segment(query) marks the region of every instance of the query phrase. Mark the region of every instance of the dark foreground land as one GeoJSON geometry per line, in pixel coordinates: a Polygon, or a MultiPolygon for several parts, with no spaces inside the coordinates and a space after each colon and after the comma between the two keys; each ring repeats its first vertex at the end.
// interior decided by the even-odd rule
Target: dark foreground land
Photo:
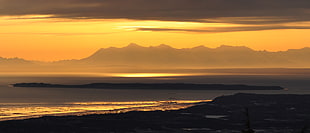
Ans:
{"type": "Polygon", "coordinates": [[[285,89],[279,86],[263,86],[243,85],[234,85],[214,84],[199,84],[179,83],[97,83],[78,85],[67,85],[59,84],[39,83],[17,83],[12,85],[14,86],[12,87],[36,87],[57,88],[88,88],[109,89],[159,89],[167,89],[184,90],[188,89],[193,90],[282,90],[285,89]]]}
{"type": "Polygon", "coordinates": [[[247,94],[242,93],[234,95],[218,97],[213,102],[203,103],[186,109],[171,111],[130,112],[119,114],[92,115],[82,116],[76,116],[46,117],[23,120],[9,121],[0,122],[0,133],[16,133],[20,132],[35,133],[84,133],[88,132],[93,133],[220,133],[218,132],[226,133],[241,132],[242,129],[246,129],[246,124],[250,124],[256,133],[306,133],[310,131],[308,128],[310,117],[310,95],[275,95],[247,94]],[[245,109],[246,107],[248,110],[249,117],[246,116],[245,109]],[[248,118],[250,122],[246,122],[248,118]]]}

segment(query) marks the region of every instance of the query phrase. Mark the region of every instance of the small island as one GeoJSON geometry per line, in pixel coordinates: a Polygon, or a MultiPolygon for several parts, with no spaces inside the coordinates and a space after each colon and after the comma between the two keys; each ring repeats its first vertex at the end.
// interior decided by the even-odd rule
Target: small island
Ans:
{"type": "Polygon", "coordinates": [[[284,90],[284,88],[279,86],[263,86],[243,85],[234,85],[214,84],[200,84],[180,83],[96,83],[77,85],[67,85],[59,84],[39,83],[18,83],[11,85],[14,87],[33,87],[54,88],[88,88],[109,89],[147,89],[174,90],[284,90]]]}

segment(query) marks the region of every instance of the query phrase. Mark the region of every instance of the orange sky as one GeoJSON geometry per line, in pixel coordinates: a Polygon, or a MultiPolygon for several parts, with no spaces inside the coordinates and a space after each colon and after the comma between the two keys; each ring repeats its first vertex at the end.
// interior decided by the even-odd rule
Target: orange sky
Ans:
{"type": "MultiPolygon", "coordinates": [[[[34,60],[51,61],[67,59],[78,59],[86,57],[90,55],[100,48],[115,47],[122,47],[131,43],[135,43],[144,46],[153,46],[161,44],[168,44],[175,48],[188,48],[202,45],[213,48],[223,45],[242,46],[246,46],[256,50],[281,51],[289,49],[296,49],[310,46],[310,30],[306,29],[287,29],[248,31],[222,32],[198,32],[191,29],[200,30],[243,26],[239,24],[215,23],[182,22],[172,21],[156,21],[120,19],[88,19],[82,20],[54,18],[43,18],[47,16],[31,16],[9,16],[0,18],[0,57],[4,57],[9,58],[14,57],[18,57],[30,60],[34,60]],[[166,30],[147,30],[157,28],[166,30]],[[182,30],[169,30],[171,29],[184,29],[182,30]],[[146,30],[139,30],[145,27],[146,30]]],[[[295,25],[303,25],[303,23],[296,23],[295,25]]]]}

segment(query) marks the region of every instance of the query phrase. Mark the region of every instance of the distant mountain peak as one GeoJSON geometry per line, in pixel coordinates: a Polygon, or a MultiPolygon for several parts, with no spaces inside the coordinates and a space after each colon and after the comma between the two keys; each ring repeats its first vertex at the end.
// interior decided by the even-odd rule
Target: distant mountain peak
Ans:
{"type": "Polygon", "coordinates": [[[221,45],[221,46],[214,49],[219,50],[226,50],[224,51],[228,50],[230,51],[233,50],[239,50],[250,51],[254,51],[252,49],[245,46],[233,46],[225,45],[221,45]]]}
{"type": "Polygon", "coordinates": [[[193,48],[206,48],[206,46],[202,45],[200,45],[195,47],[193,48]]]}
{"type": "Polygon", "coordinates": [[[15,60],[26,61],[24,59],[16,57],[10,58],[8,58],[0,57],[0,59],[5,60],[15,60]]]}
{"type": "Polygon", "coordinates": [[[95,55],[100,53],[106,49],[103,48],[98,49],[95,53],[91,54],[94,55],[95,55]]]}
{"type": "Polygon", "coordinates": [[[174,49],[174,48],[168,45],[164,44],[160,44],[160,45],[154,47],[157,48],[161,48],[170,49],[174,49]]]}
{"type": "Polygon", "coordinates": [[[0,63],[7,63],[12,65],[27,64],[32,64],[33,62],[34,61],[30,61],[20,58],[16,57],[12,58],[6,58],[0,57],[0,63]]]}
{"type": "Polygon", "coordinates": [[[209,50],[209,48],[203,45],[200,45],[195,47],[191,48],[193,49],[203,49],[208,48],[209,50]]]}
{"type": "Polygon", "coordinates": [[[236,46],[226,45],[222,45],[217,48],[232,48],[245,47],[243,46],[236,46]]]}
{"type": "Polygon", "coordinates": [[[141,48],[143,47],[139,45],[134,43],[130,43],[130,44],[123,48],[141,48]]]}

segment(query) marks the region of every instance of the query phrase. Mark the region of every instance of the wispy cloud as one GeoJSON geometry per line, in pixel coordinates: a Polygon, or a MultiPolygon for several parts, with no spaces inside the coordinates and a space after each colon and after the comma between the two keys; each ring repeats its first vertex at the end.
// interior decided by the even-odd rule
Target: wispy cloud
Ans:
{"type": "Polygon", "coordinates": [[[27,35],[47,35],[62,36],[81,36],[96,35],[106,35],[111,34],[124,33],[122,32],[114,32],[98,33],[54,33],[50,32],[52,33],[44,32],[12,32],[8,33],[0,33],[0,35],[24,35],[22,36],[27,35]]]}
{"type": "Polygon", "coordinates": [[[209,28],[191,29],[186,29],[168,28],[138,28],[135,30],[140,31],[163,31],[180,32],[188,32],[205,33],[215,33],[228,32],[232,32],[249,31],[258,31],[265,30],[282,29],[310,29],[310,26],[247,26],[249,27],[244,26],[242,27],[219,27],[215,28],[213,27],[209,28]]]}

